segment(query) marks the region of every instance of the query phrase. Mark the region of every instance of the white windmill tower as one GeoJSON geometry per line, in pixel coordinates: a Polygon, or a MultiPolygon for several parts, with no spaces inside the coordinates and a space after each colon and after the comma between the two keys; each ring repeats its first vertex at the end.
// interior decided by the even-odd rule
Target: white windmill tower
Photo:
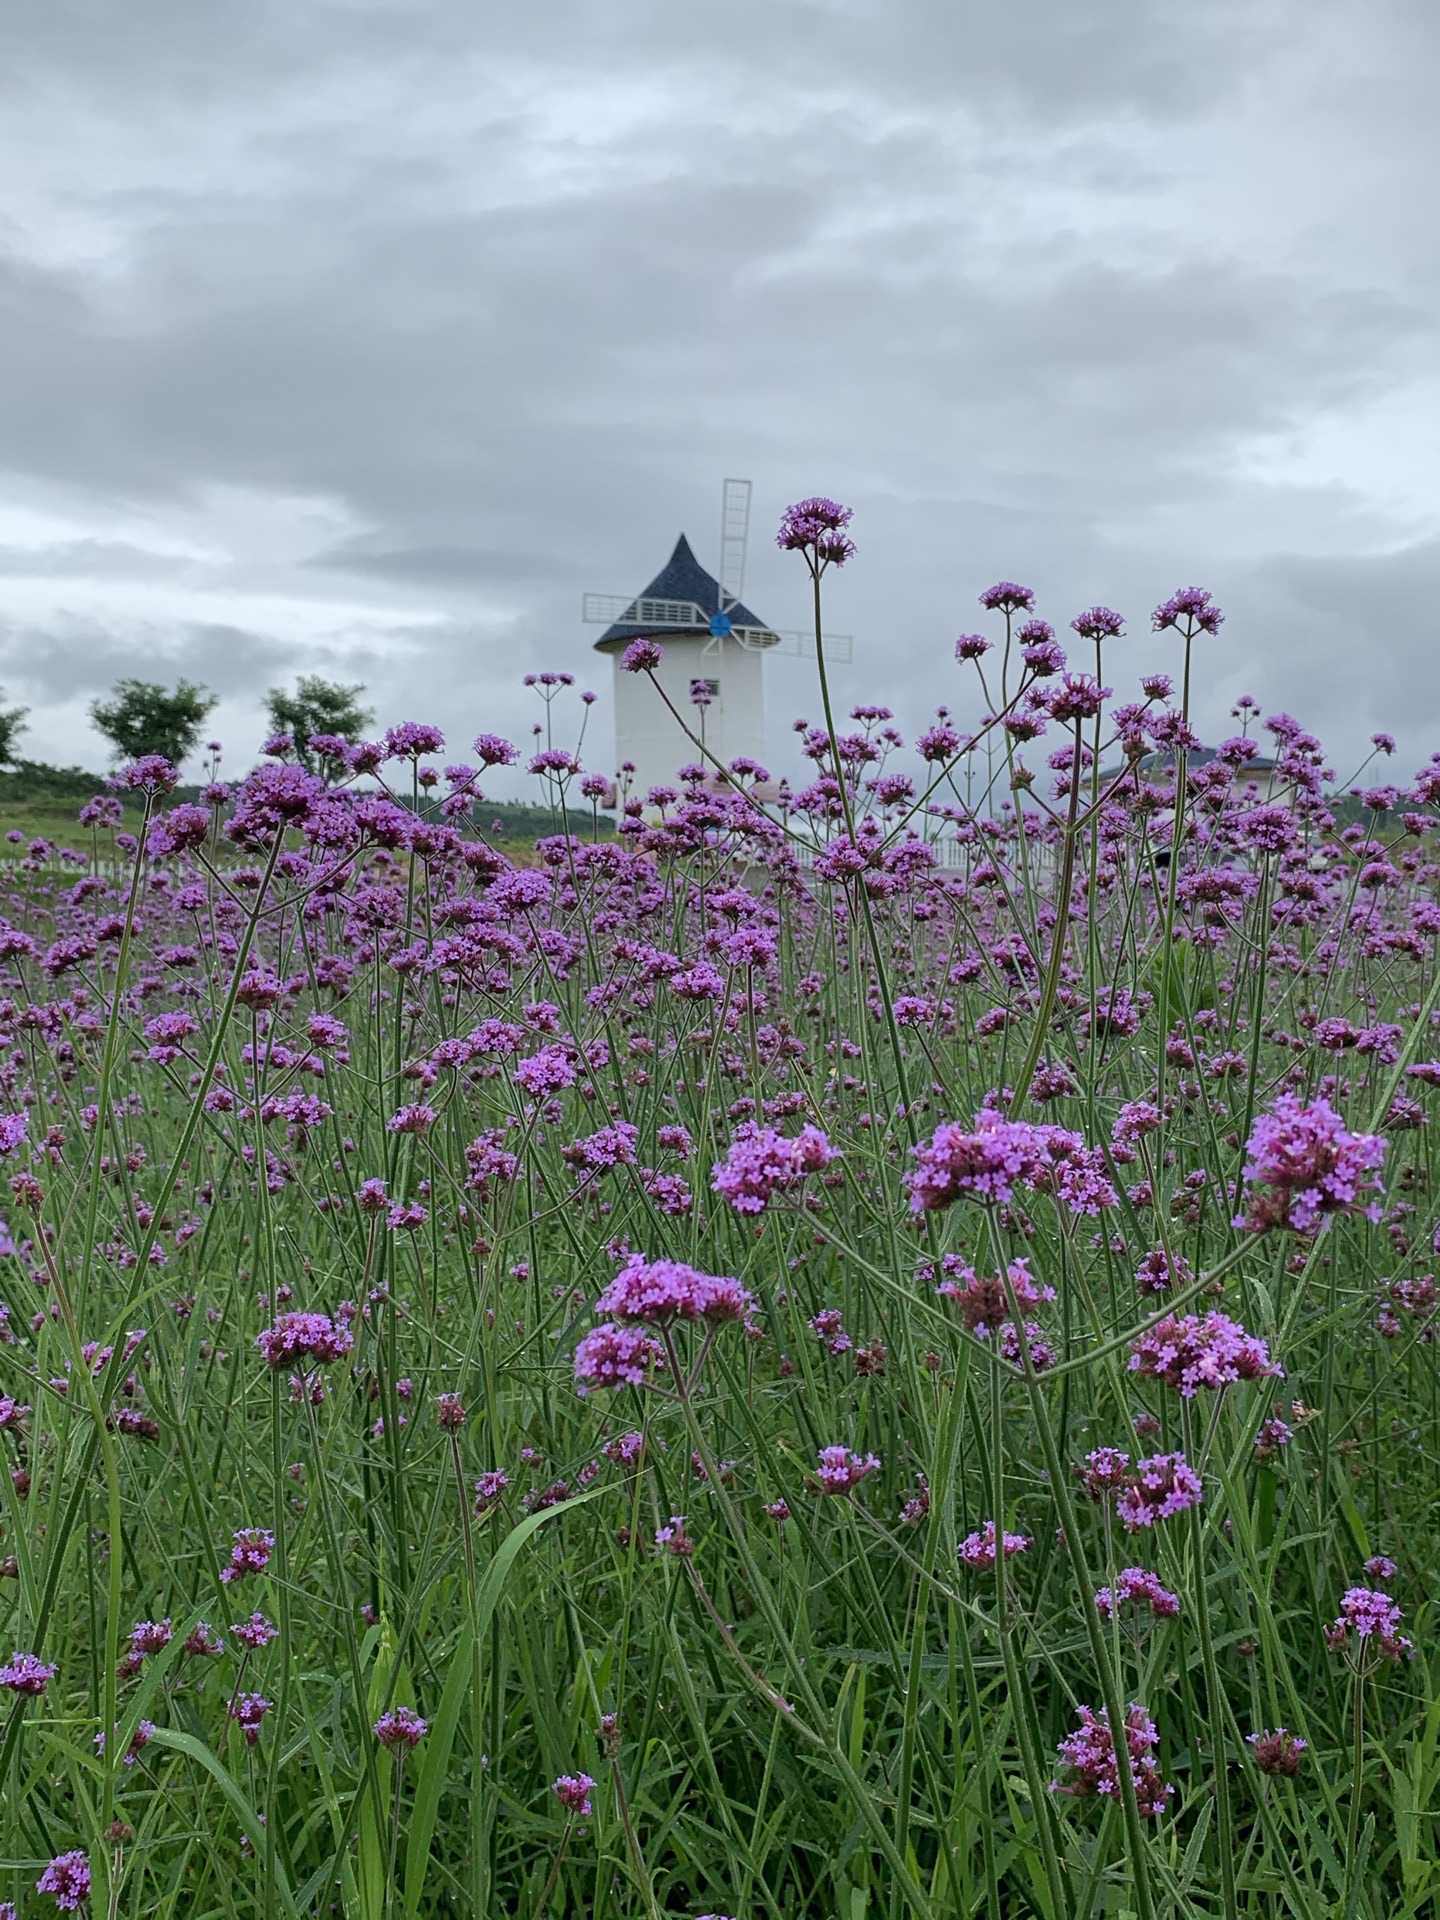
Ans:
{"type": "MultiPolygon", "coordinates": [[[[698,732],[698,709],[690,703],[693,682],[707,681],[712,699],[705,711],[704,736],[707,749],[726,766],[740,756],[764,762],[763,656],[767,652],[814,657],[814,635],[768,627],[742,601],[752,490],[749,480],[727,479],[723,482],[719,580],[701,566],[682,532],[667,564],[638,597],[585,593],[581,615],[588,624],[608,623],[595,648],[615,657],[616,766],[634,765],[632,792],[642,796],[651,786],[672,783],[678,767],[698,757],[648,676],[623,672],[620,659],[632,639],[651,636],[661,642],[664,657],[654,677],[676,708],[698,732]]],[[[849,663],[854,650],[850,635],[824,633],[827,662],[849,663]]]]}

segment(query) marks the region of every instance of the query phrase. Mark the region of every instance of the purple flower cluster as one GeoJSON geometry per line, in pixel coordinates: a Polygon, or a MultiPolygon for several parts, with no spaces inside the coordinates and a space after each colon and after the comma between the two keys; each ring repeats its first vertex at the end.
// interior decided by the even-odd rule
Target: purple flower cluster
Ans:
{"type": "Polygon", "coordinates": [[[1193,587],[1180,589],[1154,610],[1152,617],[1152,631],[1159,632],[1174,628],[1183,633],[1204,632],[1214,636],[1225,616],[1214,602],[1209,591],[1193,587]]]}
{"type": "Polygon", "coordinates": [[[257,1527],[239,1530],[235,1533],[229,1563],[221,1572],[222,1581],[229,1584],[266,1570],[275,1545],[274,1535],[269,1530],[257,1527]]]}
{"type": "Polygon", "coordinates": [[[988,1203],[1009,1203],[1017,1184],[1032,1184],[1048,1175],[1050,1167],[1047,1151],[1053,1129],[1008,1120],[990,1107],[977,1113],[973,1131],[952,1123],[942,1124],[929,1142],[916,1150],[917,1169],[906,1177],[912,1213],[945,1207],[966,1196],[988,1203]]]}
{"type": "Polygon", "coordinates": [[[535,1100],[546,1098],[574,1085],[578,1076],[568,1050],[558,1044],[541,1048],[534,1054],[518,1062],[512,1071],[515,1082],[535,1100]]]}
{"type": "Polygon", "coordinates": [[[373,1732],[381,1746],[398,1753],[412,1751],[428,1730],[427,1722],[409,1707],[403,1705],[386,1711],[374,1724],[373,1732]]]}
{"type": "Polygon", "coordinates": [[[1283,1727],[1247,1736],[1257,1768],[1268,1775],[1293,1778],[1299,1774],[1303,1754],[1308,1748],[1308,1741],[1291,1733],[1283,1727]]]}
{"type": "Polygon", "coordinates": [[[53,1858],[41,1874],[36,1884],[37,1892],[52,1897],[60,1911],[76,1911],[88,1899],[91,1889],[91,1872],[87,1854],[78,1848],[53,1858]]]}
{"type": "Polygon", "coordinates": [[[944,1277],[935,1288],[936,1294],[958,1305],[966,1328],[982,1339],[1014,1318],[1011,1306],[1011,1295],[1016,1307],[1025,1309],[1055,1300],[1055,1289],[1039,1284],[1029,1270],[1028,1258],[1022,1256],[1009,1263],[1007,1270],[1008,1285],[997,1276],[978,1276],[974,1268],[955,1255],[946,1255],[940,1263],[944,1277]]]}
{"type": "Polygon", "coordinates": [[[1113,1497],[1129,1484],[1131,1473],[1130,1456],[1122,1450],[1111,1447],[1103,1447],[1092,1451],[1075,1471],[1085,1493],[1093,1500],[1101,1502],[1113,1497]]]}
{"type": "Polygon", "coordinates": [[[1102,1154],[1087,1147],[1079,1134],[1055,1126],[1008,1120],[989,1105],[977,1113],[973,1131],[949,1122],[938,1128],[930,1141],[916,1149],[917,1168],[905,1177],[912,1214],[945,1207],[966,1196],[990,1204],[1009,1204],[1018,1184],[1054,1192],[1074,1213],[1092,1216],[1119,1203],[1102,1154]]]}
{"type": "Polygon", "coordinates": [[[853,518],[853,510],[825,497],[811,497],[789,506],[783,513],[775,544],[783,550],[803,552],[817,569],[830,565],[842,565],[856,553],[854,544],[844,531],[853,518]]]}
{"type": "Polygon", "coordinates": [[[256,1344],[268,1364],[274,1369],[297,1365],[308,1367],[330,1364],[344,1358],[354,1347],[354,1336],[344,1324],[318,1312],[291,1311],[283,1313],[257,1337],[256,1344]]]}
{"type": "MultiPolygon", "coordinates": [[[[491,1470],[481,1474],[475,1484],[474,1511],[477,1517],[485,1517],[496,1508],[509,1486],[509,1476],[501,1470],[491,1470]]],[[[597,1382],[594,1384],[614,1384],[610,1382],[597,1382]]],[[[579,1391],[586,1391],[583,1385],[579,1391]]]]}
{"type": "Polygon", "coordinates": [[[240,1727],[247,1745],[252,1747],[258,1744],[262,1722],[272,1703],[256,1692],[238,1695],[230,1704],[229,1715],[240,1727]]]}
{"type": "Polygon", "coordinates": [[[763,1212],[775,1190],[793,1188],[808,1174],[820,1171],[832,1163],[837,1155],[824,1133],[809,1124],[795,1138],[787,1138],[773,1129],[748,1122],[741,1127],[722,1161],[714,1164],[712,1186],[736,1212],[753,1215],[763,1212]]]}
{"type": "Polygon", "coordinates": [[[1103,1619],[1111,1619],[1121,1605],[1131,1601],[1147,1607],[1156,1618],[1174,1618],[1181,1610],[1178,1596],[1166,1589],[1153,1572],[1142,1568],[1125,1568],[1117,1576],[1114,1588],[1108,1585],[1100,1588],[1094,1596],[1094,1604],[1103,1619]]]}
{"type": "Polygon", "coordinates": [[[1194,1279],[1193,1271],[1184,1256],[1174,1252],[1166,1253],[1163,1248],[1156,1248],[1147,1254],[1135,1269],[1136,1284],[1141,1291],[1148,1294],[1158,1294],[1188,1287],[1194,1279]]]}
{"type": "MultiPolygon", "coordinates": [[[[968,1534],[957,1549],[959,1559],[968,1567],[976,1570],[993,1569],[996,1563],[997,1541],[996,1521],[988,1520],[982,1529],[968,1534]]],[[[1003,1532],[999,1536],[1004,1557],[1007,1561],[1016,1555],[1026,1552],[1033,1543],[1031,1537],[1017,1533],[1003,1532]]]]}
{"type": "Polygon", "coordinates": [[[607,1322],[593,1329],[582,1338],[575,1351],[573,1369],[577,1392],[582,1396],[598,1389],[613,1390],[625,1386],[640,1387],[646,1385],[652,1374],[666,1368],[665,1350],[658,1340],[638,1327],[607,1322]]]}
{"type": "Polygon", "coordinates": [[[584,1819],[590,1818],[594,1812],[590,1796],[596,1784],[593,1778],[583,1773],[572,1775],[561,1775],[552,1784],[552,1791],[570,1816],[584,1819]]]}
{"type": "Polygon", "coordinates": [[[596,1303],[596,1313],[611,1315],[621,1321],[663,1326],[678,1320],[708,1322],[715,1325],[743,1319],[753,1306],[753,1296],[732,1277],[707,1275],[679,1262],[664,1259],[651,1262],[633,1253],[596,1303]]]}
{"type": "Polygon", "coordinates": [[[832,1445],[819,1449],[817,1475],[822,1495],[846,1495],[871,1473],[879,1469],[881,1465],[879,1457],[872,1453],[862,1457],[841,1445],[832,1445]]]}
{"type": "Polygon", "coordinates": [[[1116,1512],[1124,1527],[1131,1532],[1147,1529],[1200,1503],[1204,1492],[1201,1478],[1188,1463],[1183,1452],[1140,1459],[1116,1495],[1116,1512]]]}
{"type": "MultiPolygon", "coordinates": [[[[1106,1711],[1082,1705],[1078,1710],[1081,1727],[1059,1743],[1058,1753],[1074,1777],[1066,1784],[1052,1781],[1052,1790],[1083,1798],[1098,1794],[1115,1800],[1121,1793],[1119,1767],[1106,1711]]],[[[1125,1739],[1131,1778],[1141,1814],[1151,1819],[1162,1815],[1173,1787],[1164,1782],[1154,1756],[1160,1735],[1154,1723],[1140,1706],[1132,1704],[1127,1710],[1125,1739]]]]}
{"type": "Polygon", "coordinates": [[[8,1664],[0,1667],[0,1687],[22,1696],[37,1697],[44,1693],[46,1686],[58,1670],[55,1665],[48,1665],[32,1654],[16,1652],[8,1664]]]}
{"type": "Polygon", "coordinates": [[[1358,1643],[1358,1656],[1363,1661],[1369,1656],[1398,1661],[1413,1654],[1413,1642],[1398,1631],[1404,1616],[1397,1602],[1386,1592],[1356,1586],[1348,1589],[1342,1597],[1340,1611],[1327,1635],[1328,1643],[1333,1650],[1347,1649],[1352,1639],[1358,1643]]]}
{"type": "Polygon", "coordinates": [[[1264,1341],[1245,1332],[1244,1328],[1224,1314],[1212,1311],[1202,1316],[1166,1317],[1131,1342],[1129,1368],[1141,1377],[1158,1380],[1178,1391],[1183,1398],[1192,1399],[1200,1388],[1214,1390],[1241,1381],[1281,1375],[1281,1369],[1271,1361],[1264,1341]]]}
{"type": "Polygon", "coordinates": [[[132,1650],[142,1658],[163,1651],[173,1637],[173,1627],[171,1619],[167,1617],[159,1621],[139,1621],[131,1628],[130,1639],[132,1650]]]}
{"type": "Polygon", "coordinates": [[[1270,1193],[1253,1196],[1248,1214],[1235,1222],[1258,1232],[1284,1227],[1306,1235],[1313,1232],[1326,1215],[1362,1210],[1374,1221],[1380,1216],[1374,1201],[1362,1207],[1361,1196],[1369,1190],[1384,1191],[1376,1173],[1384,1160],[1384,1141],[1379,1136],[1351,1134],[1324,1096],[1304,1105],[1295,1094],[1282,1094],[1255,1123],[1247,1145],[1244,1179],[1270,1188],[1270,1193]]]}
{"type": "Polygon", "coordinates": [[[237,1640],[250,1651],[259,1651],[278,1637],[279,1629],[262,1614],[256,1610],[246,1622],[232,1623],[231,1630],[237,1640]]]}
{"type": "Polygon", "coordinates": [[[634,640],[627,646],[621,658],[622,669],[628,673],[649,672],[659,667],[663,658],[663,648],[652,639],[642,637],[634,640]]]}

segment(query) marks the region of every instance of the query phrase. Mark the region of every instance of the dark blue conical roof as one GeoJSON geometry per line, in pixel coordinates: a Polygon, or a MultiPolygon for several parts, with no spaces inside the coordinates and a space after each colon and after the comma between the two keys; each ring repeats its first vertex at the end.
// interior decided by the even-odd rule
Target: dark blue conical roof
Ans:
{"type": "MultiPolygon", "coordinates": [[[[719,582],[699,564],[685,535],[681,533],[667,564],[636,598],[689,602],[699,607],[708,619],[721,608],[719,582]]],[[[595,644],[598,650],[611,650],[643,635],[655,634],[663,641],[666,632],[709,631],[705,624],[689,629],[647,626],[634,620],[635,602],[626,609],[626,616],[609,626],[595,644]]],[[[726,609],[732,625],[765,629],[765,624],[745,604],[736,602],[726,609]]]]}

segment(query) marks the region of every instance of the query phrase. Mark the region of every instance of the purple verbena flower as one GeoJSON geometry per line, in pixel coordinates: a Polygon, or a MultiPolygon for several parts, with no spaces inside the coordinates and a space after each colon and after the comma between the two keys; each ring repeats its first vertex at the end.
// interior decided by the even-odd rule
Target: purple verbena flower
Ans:
{"type": "Polygon", "coordinates": [[[561,1775],[552,1784],[552,1791],[571,1816],[583,1819],[591,1817],[593,1812],[590,1795],[595,1786],[594,1779],[583,1773],[573,1775],[561,1775]]]}
{"type": "Polygon", "coordinates": [[[1099,1589],[1094,1597],[1094,1603],[1102,1618],[1110,1620],[1121,1604],[1132,1601],[1148,1607],[1155,1618],[1172,1618],[1179,1614],[1180,1606],[1178,1596],[1164,1588],[1155,1574],[1146,1569],[1133,1567],[1122,1570],[1117,1577],[1114,1589],[1107,1585],[1099,1589]]]}
{"type": "Polygon", "coordinates": [[[1193,1271],[1184,1256],[1174,1252],[1167,1254],[1163,1248],[1156,1248],[1146,1254],[1135,1270],[1135,1282],[1142,1292],[1150,1294],[1166,1293],[1176,1288],[1183,1289],[1194,1281],[1193,1271]]]}
{"type": "Polygon", "coordinates": [[[254,1747],[259,1741],[261,1724],[272,1703],[256,1692],[239,1696],[230,1703],[229,1715],[241,1728],[247,1745],[254,1747]]]}
{"type": "Polygon", "coordinates": [[[1398,1661],[1413,1654],[1413,1642],[1398,1632],[1404,1614],[1389,1593],[1356,1586],[1346,1591],[1342,1598],[1340,1612],[1326,1636],[1332,1651],[1347,1648],[1352,1635],[1359,1644],[1358,1653],[1362,1662],[1372,1657],[1398,1661]]]}
{"type": "Polygon", "coordinates": [[[540,1100],[575,1084],[577,1077],[575,1068],[566,1049],[558,1045],[548,1045],[517,1063],[512,1071],[516,1083],[533,1098],[540,1100]]]}
{"type": "MultiPolygon", "coordinates": [[[[1270,1461],[1294,1439],[1293,1429],[1277,1414],[1263,1421],[1257,1433],[1255,1444],[1256,1457],[1262,1462],[1270,1461]]],[[[1366,1571],[1372,1570],[1369,1562],[1366,1571]]]]}
{"type": "Polygon", "coordinates": [[[1153,1527],[1157,1521],[1168,1519],[1198,1504],[1203,1496],[1203,1482],[1181,1453],[1148,1457],[1137,1462],[1134,1472],[1116,1495],[1116,1512],[1125,1528],[1132,1532],[1153,1527]]]}
{"type": "Polygon", "coordinates": [[[492,1470],[481,1474],[475,1485],[475,1495],[474,1510],[477,1517],[484,1517],[496,1508],[509,1485],[509,1476],[501,1470],[492,1470]]]}
{"type": "MultiPolygon", "coordinates": [[[[1059,1755],[1075,1776],[1067,1785],[1052,1782],[1052,1790],[1083,1798],[1096,1794],[1117,1800],[1120,1794],[1120,1774],[1106,1711],[1082,1705],[1078,1710],[1081,1727],[1059,1743],[1059,1755]]],[[[1125,1739],[1131,1778],[1141,1814],[1151,1819],[1162,1814],[1173,1788],[1163,1780],[1153,1755],[1158,1742],[1158,1728],[1140,1706],[1132,1704],[1127,1710],[1125,1739]]]]}
{"type": "Polygon", "coordinates": [[[1009,1287],[998,1277],[978,1276],[975,1270],[957,1256],[946,1255],[940,1265],[946,1277],[935,1288],[937,1295],[950,1300],[959,1307],[967,1330],[985,1339],[998,1327],[1012,1319],[1011,1295],[1017,1307],[1026,1308],[1055,1300],[1055,1289],[1038,1284],[1029,1271],[1028,1258],[1021,1257],[1010,1263],[1007,1272],[1009,1287]]]}
{"type": "Polygon", "coordinates": [[[927,1143],[916,1149],[917,1168],[906,1177],[912,1213],[948,1206],[965,1195],[988,1203],[1009,1203],[1016,1184],[1031,1183],[1049,1171],[1045,1150],[1047,1130],[1022,1122],[1010,1121],[988,1107],[977,1114],[973,1132],[953,1123],[944,1123],[927,1143]]]}
{"type": "Polygon", "coordinates": [[[736,1212],[753,1215],[763,1212],[775,1190],[794,1188],[807,1174],[823,1170],[838,1156],[823,1132],[808,1124],[797,1137],[787,1138],[771,1128],[748,1122],[741,1127],[722,1160],[713,1166],[712,1186],[736,1212]]]}
{"type": "Polygon", "coordinates": [[[1284,1726],[1247,1736],[1257,1768],[1262,1772],[1273,1776],[1294,1777],[1300,1772],[1301,1758],[1309,1743],[1302,1738],[1292,1734],[1284,1726]]]}
{"type": "Polygon", "coordinates": [[[417,759],[423,755],[443,751],[446,737],[437,727],[423,723],[407,722],[388,729],[385,739],[386,758],[406,758],[417,759]]]}
{"type": "Polygon", "coordinates": [[[623,1321],[663,1326],[677,1319],[717,1323],[743,1320],[753,1307],[753,1296],[732,1277],[707,1275],[681,1263],[667,1260],[649,1261],[635,1252],[596,1302],[596,1311],[623,1321]]]}
{"type": "MultiPolygon", "coordinates": [[[[993,1569],[996,1562],[997,1530],[996,1523],[991,1519],[985,1523],[983,1529],[971,1532],[959,1545],[958,1556],[965,1565],[972,1569],[993,1569]]],[[[1033,1544],[1031,1538],[1022,1534],[1003,1532],[1000,1536],[1002,1551],[1006,1560],[1026,1551],[1033,1544]]]]}
{"type": "Polygon", "coordinates": [[[671,1557],[687,1559],[694,1555],[694,1543],[686,1530],[686,1515],[671,1514],[668,1524],[657,1528],[654,1537],[655,1553],[665,1553],[671,1557]]]}
{"type": "Polygon", "coordinates": [[[54,1665],[48,1665],[33,1654],[16,1652],[9,1663],[0,1667],[0,1686],[19,1696],[37,1697],[43,1694],[49,1681],[59,1669],[54,1665]]]}
{"type": "Polygon", "coordinates": [[[1109,637],[1118,637],[1123,631],[1123,616],[1106,607],[1098,605],[1085,610],[1071,621],[1071,629],[1085,639],[1098,640],[1109,637]]]}
{"type": "Polygon", "coordinates": [[[832,1445],[820,1449],[818,1459],[818,1475],[821,1493],[828,1495],[847,1495],[870,1473],[881,1468],[880,1458],[873,1453],[862,1457],[841,1445],[832,1445]]]}
{"type": "Polygon", "coordinates": [[[641,637],[630,642],[621,657],[621,669],[628,673],[650,672],[659,667],[663,659],[663,648],[653,639],[641,637]]]}
{"type": "Polygon", "coordinates": [[[979,596],[979,602],[986,610],[1012,612],[1022,610],[1028,612],[1034,610],[1034,591],[1014,582],[1002,580],[989,588],[979,596]]]}
{"type": "Polygon", "coordinates": [[[235,1532],[229,1564],[221,1572],[221,1580],[229,1585],[249,1575],[264,1572],[268,1565],[275,1543],[273,1532],[262,1528],[247,1528],[235,1532]]]}
{"type": "Polygon", "coordinates": [[[1084,1491],[1092,1500],[1103,1501],[1116,1494],[1129,1483],[1131,1464],[1129,1454],[1112,1447],[1103,1447],[1092,1451],[1075,1471],[1084,1491]]]}
{"type": "Polygon", "coordinates": [[[53,1858],[41,1874],[36,1884],[37,1892],[52,1897],[60,1911],[76,1911],[89,1896],[91,1889],[91,1873],[87,1854],[82,1850],[76,1849],[53,1858]]]}
{"type": "Polygon", "coordinates": [[[1225,618],[1220,608],[1213,604],[1210,591],[1192,587],[1180,589],[1156,609],[1152,616],[1152,630],[1158,632],[1174,628],[1184,633],[1203,632],[1214,635],[1225,618]]]}
{"type": "Polygon", "coordinates": [[[853,517],[853,510],[825,497],[811,497],[789,506],[784,512],[775,542],[783,550],[804,552],[820,569],[830,565],[843,565],[855,552],[855,545],[844,532],[853,517]]]}
{"type": "Polygon", "coordinates": [[[583,1396],[594,1390],[645,1385],[652,1373],[665,1367],[665,1352],[659,1341],[639,1327],[607,1322],[591,1330],[580,1342],[575,1351],[573,1366],[577,1392],[583,1396]]]}
{"type": "Polygon", "coordinates": [[[1264,1341],[1245,1332],[1244,1328],[1221,1312],[1210,1312],[1202,1316],[1166,1317],[1131,1342],[1129,1368],[1144,1378],[1153,1378],[1177,1390],[1183,1398],[1192,1399],[1200,1388],[1214,1390],[1239,1381],[1281,1375],[1281,1369],[1271,1361],[1264,1341]]]}
{"type": "Polygon", "coordinates": [[[1323,1095],[1304,1105],[1295,1094],[1283,1094],[1256,1120],[1247,1146],[1244,1179],[1270,1187],[1271,1193],[1252,1197],[1249,1213],[1235,1222],[1259,1232],[1282,1226],[1304,1234],[1312,1233],[1325,1215],[1363,1210],[1373,1222],[1380,1216],[1374,1201],[1362,1208],[1359,1196],[1368,1189],[1384,1191],[1375,1171],[1383,1164],[1385,1145],[1380,1136],[1351,1134],[1323,1095]]]}
{"type": "Polygon", "coordinates": [[[373,1731],[380,1744],[389,1750],[401,1753],[413,1750],[428,1730],[427,1722],[412,1709],[403,1705],[385,1712],[374,1725],[373,1731]]]}
{"type": "Polygon", "coordinates": [[[121,768],[110,778],[111,789],[169,792],[178,784],[179,773],[162,754],[146,754],[121,768]]]}
{"type": "Polygon", "coordinates": [[[237,1640],[250,1651],[258,1651],[278,1637],[279,1629],[265,1618],[260,1612],[255,1611],[247,1622],[232,1623],[231,1631],[237,1640]]]}
{"type": "Polygon", "coordinates": [[[353,1349],[355,1339],[347,1328],[322,1313],[293,1311],[280,1314],[272,1325],[257,1337],[256,1343],[268,1364],[275,1370],[301,1362],[313,1366],[330,1364],[341,1359],[353,1349]]]}

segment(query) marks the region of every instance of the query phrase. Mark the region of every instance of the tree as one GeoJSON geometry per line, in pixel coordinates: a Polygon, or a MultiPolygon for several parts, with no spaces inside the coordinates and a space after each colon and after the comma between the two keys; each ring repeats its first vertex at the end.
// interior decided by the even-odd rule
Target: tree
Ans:
{"type": "MultiPolygon", "coordinates": [[[[24,707],[0,710],[0,767],[14,763],[14,748],[20,734],[27,730],[26,721],[29,709],[24,707]]],[[[0,700],[5,696],[0,688],[0,700]]]]}
{"type": "Polygon", "coordinates": [[[119,759],[132,760],[156,753],[178,768],[196,746],[203,723],[219,699],[203,687],[181,678],[171,692],[160,684],[124,677],[114,685],[110,701],[93,701],[88,712],[97,730],[111,742],[119,759]]]}
{"type": "Polygon", "coordinates": [[[326,757],[315,754],[308,744],[313,735],[339,737],[354,745],[374,718],[373,712],[358,705],[359,697],[367,690],[363,684],[349,685],[328,681],[316,675],[300,675],[294,693],[274,687],[266,695],[266,705],[274,731],[292,736],[300,763],[311,773],[326,771],[326,757]]]}

